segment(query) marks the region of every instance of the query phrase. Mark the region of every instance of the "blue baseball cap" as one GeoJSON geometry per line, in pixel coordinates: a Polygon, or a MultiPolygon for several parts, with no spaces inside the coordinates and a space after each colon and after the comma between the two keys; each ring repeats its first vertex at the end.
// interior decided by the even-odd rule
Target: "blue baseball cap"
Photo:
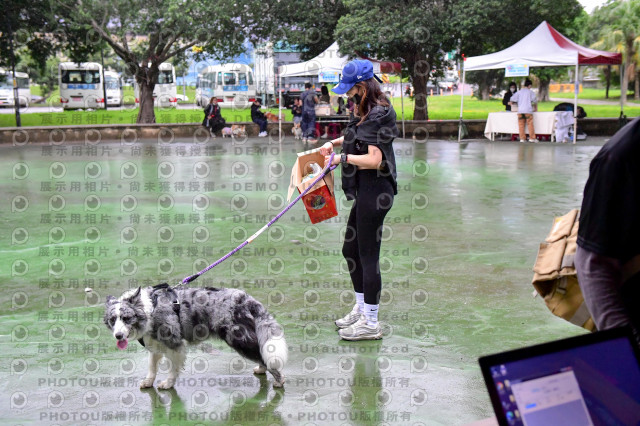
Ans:
{"type": "Polygon", "coordinates": [[[359,59],[348,62],[343,68],[341,80],[338,85],[331,89],[335,94],[346,94],[356,83],[374,78],[381,83],[382,81],[374,74],[372,63],[367,60],[359,59]]]}

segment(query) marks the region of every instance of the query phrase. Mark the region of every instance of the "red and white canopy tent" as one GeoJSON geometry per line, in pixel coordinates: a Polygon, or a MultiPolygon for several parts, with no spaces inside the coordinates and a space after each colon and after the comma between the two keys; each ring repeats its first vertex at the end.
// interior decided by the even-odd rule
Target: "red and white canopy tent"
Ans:
{"type": "MultiPolygon", "coordinates": [[[[557,31],[544,20],[538,27],[522,39],[510,47],[501,51],[485,55],[466,58],[463,62],[463,75],[462,82],[464,87],[466,71],[484,70],[505,68],[509,65],[526,65],[530,67],[563,66],[575,66],[574,115],[574,136],[576,132],[577,121],[575,117],[577,113],[577,104],[579,85],[578,71],[579,65],[620,65],[622,61],[622,54],[596,50],[580,46],[557,31]]],[[[464,88],[461,93],[460,119],[458,141],[461,140],[463,111],[464,88]]]]}

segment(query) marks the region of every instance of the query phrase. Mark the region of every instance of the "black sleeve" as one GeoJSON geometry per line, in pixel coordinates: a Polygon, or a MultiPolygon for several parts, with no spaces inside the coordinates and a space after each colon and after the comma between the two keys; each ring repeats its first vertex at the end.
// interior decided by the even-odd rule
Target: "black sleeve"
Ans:
{"type": "Polygon", "coordinates": [[[637,227],[635,223],[640,213],[638,206],[639,195],[636,188],[639,183],[635,180],[639,175],[628,161],[624,161],[604,154],[601,158],[595,157],[590,166],[589,178],[585,187],[580,219],[578,240],[581,247],[600,255],[622,259],[628,256],[628,249],[630,241],[637,233],[637,227]]]}
{"type": "Polygon", "coordinates": [[[511,97],[511,92],[506,92],[503,97],[502,104],[503,102],[503,105],[507,106],[509,101],[511,97]]]}

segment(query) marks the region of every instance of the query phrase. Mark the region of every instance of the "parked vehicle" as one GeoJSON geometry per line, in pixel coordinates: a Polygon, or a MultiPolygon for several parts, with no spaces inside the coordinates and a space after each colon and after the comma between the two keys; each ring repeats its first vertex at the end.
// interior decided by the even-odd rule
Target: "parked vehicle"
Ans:
{"type": "MultiPolygon", "coordinates": [[[[11,71],[0,68],[0,106],[15,106],[15,95],[13,85],[13,74],[11,71]]],[[[18,89],[18,93],[19,105],[23,107],[28,107],[31,97],[29,78],[28,74],[21,72],[16,72],[16,81],[18,89]]]]}
{"type": "Polygon", "coordinates": [[[200,106],[204,106],[209,103],[210,98],[216,96],[218,103],[222,107],[228,107],[245,108],[251,105],[256,99],[256,88],[251,67],[245,64],[235,63],[225,64],[210,66],[202,70],[198,76],[196,86],[196,104],[200,106]]]}
{"type": "Polygon", "coordinates": [[[118,73],[111,71],[104,71],[105,82],[107,95],[107,106],[123,106],[123,84],[122,79],[118,73]]]}
{"type": "MultiPolygon", "coordinates": [[[[175,69],[171,63],[161,63],[159,69],[158,80],[154,88],[153,94],[154,102],[154,106],[159,107],[173,107],[177,106],[177,91],[175,69]]],[[[136,81],[134,87],[135,101],[137,105],[139,102],[139,87],[136,81]]]]}
{"type": "Polygon", "coordinates": [[[95,109],[104,108],[104,93],[102,77],[102,66],[97,63],[90,62],[82,63],[64,62],[59,64],[59,71],[58,75],[60,95],[60,100],[64,109],[82,109],[91,108],[95,109]]]}

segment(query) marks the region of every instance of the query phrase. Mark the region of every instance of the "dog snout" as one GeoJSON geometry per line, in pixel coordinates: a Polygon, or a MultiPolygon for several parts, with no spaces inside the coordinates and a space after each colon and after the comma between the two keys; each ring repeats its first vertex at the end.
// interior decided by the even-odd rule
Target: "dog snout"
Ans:
{"type": "Polygon", "coordinates": [[[122,340],[124,338],[124,334],[122,332],[118,332],[115,334],[115,338],[119,340],[122,340]]]}

